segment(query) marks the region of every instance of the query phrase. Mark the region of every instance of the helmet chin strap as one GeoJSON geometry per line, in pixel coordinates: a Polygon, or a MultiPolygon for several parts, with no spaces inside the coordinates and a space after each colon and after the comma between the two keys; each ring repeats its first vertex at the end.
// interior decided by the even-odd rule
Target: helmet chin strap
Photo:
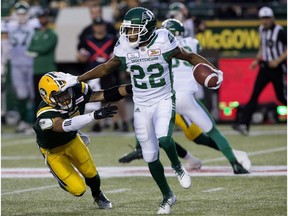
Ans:
{"type": "MultiPolygon", "coordinates": [[[[139,44],[141,44],[139,43],[140,42],[140,36],[139,35],[137,41],[134,42],[131,42],[129,41],[129,44],[132,48],[136,48],[139,47],[139,44]]],[[[128,40],[130,40],[128,39],[128,40]]]]}

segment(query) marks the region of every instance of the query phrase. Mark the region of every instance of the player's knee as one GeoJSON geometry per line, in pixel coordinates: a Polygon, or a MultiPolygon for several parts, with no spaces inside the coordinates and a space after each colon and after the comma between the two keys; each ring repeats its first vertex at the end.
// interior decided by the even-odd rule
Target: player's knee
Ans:
{"type": "Polygon", "coordinates": [[[194,139],[194,138],[190,132],[188,128],[184,129],[186,130],[183,130],[185,137],[191,141],[195,140],[194,139]]]}
{"type": "Polygon", "coordinates": [[[172,137],[170,136],[164,136],[166,137],[162,137],[158,139],[159,141],[160,146],[165,149],[166,148],[167,148],[171,145],[172,141],[172,137]]]}
{"type": "Polygon", "coordinates": [[[73,182],[73,184],[67,187],[66,188],[67,191],[71,194],[78,197],[82,196],[85,193],[86,189],[86,185],[84,181],[82,180],[83,181],[79,181],[73,182]]]}
{"type": "Polygon", "coordinates": [[[143,150],[142,155],[143,153],[143,158],[145,162],[149,163],[153,162],[158,159],[158,151],[144,152],[143,150]]]}

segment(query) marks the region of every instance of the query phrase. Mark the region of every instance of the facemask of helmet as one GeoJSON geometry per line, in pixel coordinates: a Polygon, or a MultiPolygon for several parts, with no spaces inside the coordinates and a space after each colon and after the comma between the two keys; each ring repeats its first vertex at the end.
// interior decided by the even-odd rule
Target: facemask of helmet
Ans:
{"type": "Polygon", "coordinates": [[[57,105],[61,110],[65,110],[68,111],[72,110],[74,103],[73,105],[73,100],[74,94],[73,90],[71,87],[69,88],[62,92],[63,91],[57,92],[53,92],[51,97],[54,99],[57,105]]]}
{"type": "Polygon", "coordinates": [[[156,29],[156,20],[154,15],[150,10],[140,7],[135,7],[137,8],[130,9],[125,15],[123,22],[120,27],[120,35],[125,35],[125,36],[131,47],[135,48],[137,47],[142,43],[149,41],[152,37],[153,36],[156,29]]]}

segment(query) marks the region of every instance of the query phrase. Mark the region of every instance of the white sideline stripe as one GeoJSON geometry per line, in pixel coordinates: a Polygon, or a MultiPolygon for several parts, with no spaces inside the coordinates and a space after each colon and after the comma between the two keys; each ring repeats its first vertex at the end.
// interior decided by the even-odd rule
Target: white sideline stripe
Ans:
{"type": "Polygon", "coordinates": [[[60,185],[51,185],[49,186],[39,187],[27,189],[21,190],[12,191],[12,192],[1,193],[1,195],[7,195],[16,194],[28,192],[33,191],[37,191],[53,188],[58,186],[60,185]]]}
{"type": "Polygon", "coordinates": [[[207,190],[201,191],[204,192],[209,192],[207,193],[212,192],[219,191],[225,189],[221,187],[217,188],[212,188],[207,190]]]}
{"type": "MultiPolygon", "coordinates": [[[[102,178],[122,177],[147,176],[151,177],[148,167],[144,166],[136,166],[134,167],[98,167],[98,170],[102,178]]],[[[1,173],[1,178],[53,178],[52,174],[50,173],[48,168],[2,168],[1,173]]],[[[209,177],[214,176],[236,176],[230,166],[204,166],[199,170],[189,171],[192,177],[201,176],[205,176],[209,177]]],[[[252,173],[245,175],[240,175],[243,176],[287,176],[287,166],[252,166],[250,172],[252,173]]],[[[165,167],[165,175],[176,177],[171,167],[165,167]]]]}
{"type": "MultiPolygon", "coordinates": [[[[278,147],[280,148],[275,148],[271,149],[263,150],[247,153],[249,157],[250,156],[254,156],[258,155],[267,154],[280,151],[284,151],[287,150],[287,147],[278,147]]],[[[201,160],[202,164],[206,164],[208,163],[220,161],[227,160],[225,157],[220,157],[218,158],[213,159],[201,160]]]]}

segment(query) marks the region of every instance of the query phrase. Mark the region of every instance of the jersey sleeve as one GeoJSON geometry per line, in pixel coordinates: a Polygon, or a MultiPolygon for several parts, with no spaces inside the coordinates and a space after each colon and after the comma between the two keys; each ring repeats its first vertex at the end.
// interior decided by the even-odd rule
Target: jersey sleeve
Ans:
{"type": "Polygon", "coordinates": [[[164,34],[164,39],[166,42],[162,45],[164,45],[162,49],[163,53],[171,52],[172,51],[178,46],[176,38],[174,36],[171,32],[167,30],[166,34],[164,34]]]}
{"type": "Polygon", "coordinates": [[[113,54],[118,57],[120,58],[121,57],[125,57],[124,51],[124,47],[125,41],[123,40],[127,40],[123,37],[125,37],[123,34],[122,37],[121,35],[115,44],[113,54]]]}
{"type": "Polygon", "coordinates": [[[41,130],[44,131],[44,130],[48,130],[52,128],[53,128],[54,122],[54,120],[53,119],[57,117],[61,117],[62,119],[62,115],[59,110],[53,108],[49,106],[45,106],[47,107],[40,108],[37,113],[36,117],[37,117],[36,123],[36,127],[41,130]]]}
{"type": "Polygon", "coordinates": [[[168,63],[170,55],[174,52],[173,51],[178,47],[178,45],[177,41],[173,34],[169,31],[165,29],[161,30],[163,31],[159,32],[159,36],[160,36],[159,40],[161,44],[161,50],[164,58],[168,63]]]}
{"type": "Polygon", "coordinates": [[[82,95],[84,97],[84,101],[86,104],[89,100],[91,96],[92,92],[92,91],[91,87],[87,84],[83,82],[76,84],[73,88],[74,93],[78,95],[82,95]]]}

